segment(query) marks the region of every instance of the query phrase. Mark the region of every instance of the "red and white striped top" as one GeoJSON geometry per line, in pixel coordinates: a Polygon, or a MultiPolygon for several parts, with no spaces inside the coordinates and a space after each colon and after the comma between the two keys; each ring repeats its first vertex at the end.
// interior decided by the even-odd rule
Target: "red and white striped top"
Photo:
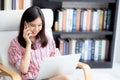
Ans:
{"type": "MultiPolygon", "coordinates": [[[[38,46],[37,44],[37,49],[35,50],[31,50],[31,58],[29,68],[27,73],[25,74],[24,74],[20,72],[20,74],[23,79],[23,80],[34,79],[37,77],[40,69],[40,65],[44,57],[45,58],[50,56],[54,56],[55,54],[55,47],[56,49],[55,43],[53,39],[48,38],[48,42],[47,46],[43,48],[41,47],[39,42],[37,42],[38,46]]],[[[19,69],[20,63],[24,53],[25,49],[25,48],[22,47],[19,43],[17,39],[18,38],[16,38],[12,40],[10,44],[10,46],[8,51],[9,57],[8,55],[9,59],[8,60],[10,64],[14,65],[19,71],[19,69]]]]}

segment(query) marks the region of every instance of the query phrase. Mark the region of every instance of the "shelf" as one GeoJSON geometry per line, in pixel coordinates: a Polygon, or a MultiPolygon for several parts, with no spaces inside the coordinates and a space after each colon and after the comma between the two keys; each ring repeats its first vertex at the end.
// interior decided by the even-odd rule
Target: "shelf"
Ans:
{"type": "Polygon", "coordinates": [[[53,35],[112,35],[114,33],[112,31],[108,31],[96,32],[57,32],[53,31],[53,35]]]}
{"type": "Polygon", "coordinates": [[[50,1],[61,2],[65,1],[68,2],[72,1],[73,2],[77,1],[80,2],[101,2],[102,4],[102,2],[106,3],[104,2],[109,3],[115,3],[117,1],[115,0],[47,0],[50,1]]]}
{"type": "Polygon", "coordinates": [[[81,61],[79,62],[83,62],[87,64],[92,68],[112,68],[112,64],[111,61],[81,61]]]}

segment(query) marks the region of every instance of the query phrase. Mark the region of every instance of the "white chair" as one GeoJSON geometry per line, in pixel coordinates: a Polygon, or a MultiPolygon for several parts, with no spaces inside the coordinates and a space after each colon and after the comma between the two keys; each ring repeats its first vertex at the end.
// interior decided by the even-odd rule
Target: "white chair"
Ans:
{"type": "MultiPolygon", "coordinates": [[[[0,11],[0,77],[7,76],[8,76],[13,80],[21,80],[21,78],[16,69],[17,68],[15,68],[8,63],[8,49],[10,42],[13,38],[17,36],[18,32],[18,28],[22,13],[25,11],[23,10],[6,10],[4,11],[0,11]]],[[[50,9],[42,9],[43,13],[45,17],[45,26],[46,26],[45,30],[47,31],[47,35],[53,38],[52,34],[52,30],[51,28],[53,24],[53,11],[50,9]]],[[[83,69],[84,75],[85,80],[92,80],[91,71],[90,72],[90,67],[86,64],[79,62],[77,67],[79,67],[83,69]]]]}

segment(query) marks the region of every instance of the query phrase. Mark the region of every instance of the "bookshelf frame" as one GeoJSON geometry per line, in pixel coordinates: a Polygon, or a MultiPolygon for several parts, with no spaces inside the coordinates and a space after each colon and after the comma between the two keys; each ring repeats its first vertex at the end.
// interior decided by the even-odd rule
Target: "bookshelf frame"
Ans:
{"type": "MultiPolygon", "coordinates": [[[[88,2],[103,3],[107,3],[109,4],[109,8],[112,9],[113,14],[112,14],[111,29],[110,31],[94,32],[55,32],[53,28],[53,35],[56,42],[56,46],[59,47],[58,43],[59,43],[58,39],[63,35],[69,35],[67,36],[72,35],[74,36],[75,35],[81,36],[79,35],[86,35],[97,36],[95,35],[99,36],[103,36],[107,38],[108,39],[110,39],[110,45],[108,53],[109,59],[106,61],[80,61],[88,64],[89,64],[91,68],[112,68],[113,63],[114,51],[115,42],[116,26],[117,21],[118,9],[118,5],[119,1],[118,3],[119,0],[41,0],[43,1],[35,0],[36,1],[33,0],[33,5],[36,5],[42,8],[52,8],[54,12],[54,19],[55,21],[56,13],[57,10],[62,8],[62,2],[74,2],[72,1],[79,2],[85,2],[90,3],[88,2]],[[56,4],[54,7],[53,4],[54,4],[56,3],[56,4]],[[40,5],[41,3],[42,5],[42,6],[40,5]],[[48,5],[45,4],[50,4],[48,5]]],[[[70,37],[65,37],[68,38],[70,37]]]]}
{"type": "Polygon", "coordinates": [[[113,3],[117,2],[115,1],[117,0],[48,0],[48,1],[61,2],[65,1],[66,2],[72,1],[72,2],[76,1],[81,2],[103,2],[103,3],[107,2],[110,3],[108,2],[113,3]]]}

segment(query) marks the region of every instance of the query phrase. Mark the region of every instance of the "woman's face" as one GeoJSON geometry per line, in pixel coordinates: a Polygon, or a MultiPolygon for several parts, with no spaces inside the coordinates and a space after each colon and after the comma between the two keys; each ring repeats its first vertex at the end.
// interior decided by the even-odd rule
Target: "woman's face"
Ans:
{"type": "Polygon", "coordinates": [[[40,17],[39,17],[34,20],[35,21],[29,22],[27,23],[30,31],[31,31],[31,37],[34,37],[41,31],[42,27],[42,21],[40,17]]]}

